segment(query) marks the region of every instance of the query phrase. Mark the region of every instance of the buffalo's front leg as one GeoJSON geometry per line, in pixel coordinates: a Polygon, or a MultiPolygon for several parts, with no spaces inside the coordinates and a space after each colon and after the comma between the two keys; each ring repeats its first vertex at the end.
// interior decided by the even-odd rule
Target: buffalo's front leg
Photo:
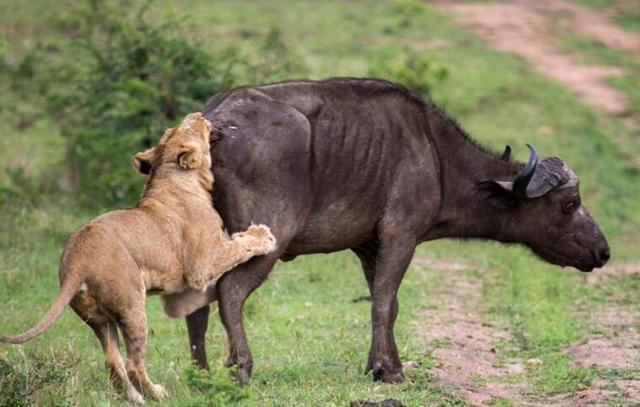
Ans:
{"type": "Polygon", "coordinates": [[[373,371],[374,380],[392,383],[403,382],[402,367],[395,342],[393,330],[398,311],[397,292],[403,276],[412,258],[416,242],[400,238],[383,238],[381,240],[375,263],[375,277],[373,281],[372,300],[372,340],[366,372],[373,371]]]}
{"type": "Polygon", "coordinates": [[[208,369],[208,364],[205,345],[205,337],[208,325],[208,319],[211,306],[207,305],[186,316],[186,322],[188,331],[191,355],[192,359],[200,369],[208,369]]]}

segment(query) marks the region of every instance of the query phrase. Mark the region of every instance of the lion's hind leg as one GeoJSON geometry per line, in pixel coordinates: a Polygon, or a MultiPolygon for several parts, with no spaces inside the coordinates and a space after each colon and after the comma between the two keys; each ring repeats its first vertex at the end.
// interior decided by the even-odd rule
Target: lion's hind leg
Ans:
{"type": "Polygon", "coordinates": [[[131,383],[127,375],[124,362],[119,350],[119,338],[116,324],[112,321],[101,311],[96,298],[88,294],[85,288],[73,298],[70,305],[77,315],[92,329],[99,340],[103,350],[105,358],[105,364],[109,372],[110,381],[116,390],[120,392],[126,397],[127,401],[142,404],[144,403],[144,398],[131,383]]]}
{"type": "Polygon", "coordinates": [[[148,336],[145,310],[144,303],[144,299],[141,298],[125,310],[121,311],[118,322],[123,335],[124,340],[127,353],[127,359],[125,365],[128,376],[133,385],[146,396],[159,400],[163,399],[167,394],[163,386],[155,384],[151,381],[147,374],[144,360],[146,353],[147,336],[148,336]]]}
{"type": "Polygon", "coordinates": [[[120,392],[125,394],[127,401],[142,404],[144,403],[144,398],[132,384],[129,379],[126,371],[124,362],[119,351],[119,339],[116,325],[112,322],[95,323],[87,320],[87,324],[91,327],[101,343],[105,357],[105,364],[109,371],[110,379],[114,387],[120,392]]]}

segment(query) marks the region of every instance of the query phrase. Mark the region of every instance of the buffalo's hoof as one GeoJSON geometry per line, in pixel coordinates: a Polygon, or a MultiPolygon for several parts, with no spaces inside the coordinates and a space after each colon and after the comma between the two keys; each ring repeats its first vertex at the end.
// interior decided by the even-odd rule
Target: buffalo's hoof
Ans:
{"type": "Polygon", "coordinates": [[[402,372],[394,372],[396,373],[391,372],[387,373],[388,372],[379,372],[378,374],[374,373],[374,381],[380,381],[385,383],[394,384],[399,384],[404,382],[404,377],[402,372]]]}
{"type": "Polygon", "coordinates": [[[238,381],[239,386],[244,386],[248,384],[250,380],[251,372],[246,368],[241,368],[239,367],[235,373],[235,376],[238,381]]]}
{"type": "Polygon", "coordinates": [[[401,367],[393,368],[389,366],[385,366],[384,364],[379,362],[375,363],[370,363],[368,362],[365,370],[365,374],[369,374],[369,371],[373,371],[373,377],[374,381],[379,381],[392,384],[400,383],[404,383],[404,378],[401,367]]]}
{"type": "Polygon", "coordinates": [[[240,386],[244,386],[248,384],[250,380],[251,372],[251,366],[239,366],[237,362],[230,358],[225,362],[224,366],[228,368],[235,367],[237,368],[231,370],[230,374],[233,380],[237,380],[240,386]]]}

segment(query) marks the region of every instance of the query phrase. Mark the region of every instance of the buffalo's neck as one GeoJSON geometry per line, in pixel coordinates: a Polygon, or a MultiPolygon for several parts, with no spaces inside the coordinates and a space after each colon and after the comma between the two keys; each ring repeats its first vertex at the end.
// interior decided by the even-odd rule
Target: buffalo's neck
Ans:
{"type": "Polygon", "coordinates": [[[440,162],[442,195],[440,210],[434,225],[424,238],[427,240],[441,238],[475,238],[510,241],[510,237],[505,232],[505,224],[509,222],[509,211],[495,208],[488,203],[486,195],[479,187],[480,182],[490,180],[512,180],[518,173],[520,165],[502,160],[499,156],[485,150],[472,141],[458,126],[439,111],[433,111],[429,116],[432,136],[440,162]]]}

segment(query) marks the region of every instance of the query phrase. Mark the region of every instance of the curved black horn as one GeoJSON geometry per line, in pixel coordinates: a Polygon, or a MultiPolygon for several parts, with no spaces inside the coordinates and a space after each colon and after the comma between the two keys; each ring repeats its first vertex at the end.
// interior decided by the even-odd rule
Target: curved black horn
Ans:
{"type": "Polygon", "coordinates": [[[513,193],[519,198],[524,199],[528,198],[526,193],[527,187],[533,176],[536,167],[538,162],[538,156],[537,151],[535,147],[529,144],[526,144],[530,151],[530,156],[527,163],[521,171],[515,180],[513,184],[513,193]]]}
{"type": "Polygon", "coordinates": [[[506,145],[505,148],[505,149],[501,157],[501,160],[506,161],[510,161],[511,153],[511,149],[510,145],[506,145]]]}

